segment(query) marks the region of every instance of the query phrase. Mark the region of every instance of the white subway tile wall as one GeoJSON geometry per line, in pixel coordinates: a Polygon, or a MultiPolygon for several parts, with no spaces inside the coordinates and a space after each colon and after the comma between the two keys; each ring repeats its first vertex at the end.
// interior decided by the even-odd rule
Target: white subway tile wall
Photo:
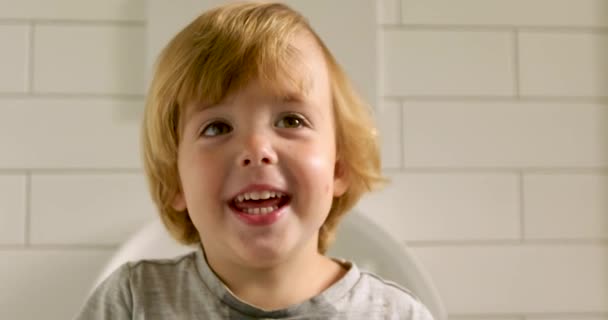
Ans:
{"type": "Polygon", "coordinates": [[[513,56],[513,32],[474,31],[470,32],[451,31],[394,29],[390,27],[384,31],[385,48],[382,67],[384,68],[384,94],[388,96],[456,96],[512,96],[515,91],[513,56]]]}
{"type": "Polygon", "coordinates": [[[30,26],[15,24],[4,24],[0,23],[0,41],[3,45],[0,51],[0,86],[0,92],[24,92],[27,90],[28,72],[29,41],[29,34],[30,26]]]}
{"type": "Polygon", "coordinates": [[[565,315],[542,316],[534,316],[526,317],[526,320],[608,320],[608,316],[596,315],[569,314],[565,315]]]}
{"type": "Polygon", "coordinates": [[[56,249],[41,248],[13,249],[0,249],[0,319],[17,319],[21,320],[44,319],[50,319],[57,320],[74,318],[76,314],[92,287],[93,282],[101,271],[103,266],[112,255],[113,249],[84,249],[80,248],[56,249]]]}
{"type": "Polygon", "coordinates": [[[523,317],[513,316],[452,316],[451,315],[450,320],[524,320],[524,318],[523,317]]]}
{"type": "Polygon", "coordinates": [[[143,91],[144,45],[144,27],[139,25],[134,26],[110,25],[85,25],[75,28],[72,23],[67,25],[36,25],[34,29],[34,50],[33,67],[35,72],[34,83],[34,91],[41,93],[80,93],[103,94],[122,94],[141,95],[143,91]]]}
{"type": "Polygon", "coordinates": [[[71,319],[79,309],[97,276],[121,242],[155,214],[143,179],[139,150],[139,126],[143,105],[143,74],[145,54],[144,40],[145,22],[145,0],[113,0],[82,3],[69,0],[0,0],[0,88],[0,319],[71,319]]]}
{"type": "Polygon", "coordinates": [[[515,173],[397,173],[388,176],[390,184],[381,191],[370,194],[363,198],[357,208],[402,241],[448,241],[471,240],[520,240],[519,177],[515,173]]]}
{"type": "Polygon", "coordinates": [[[397,169],[401,168],[403,164],[402,157],[401,133],[402,121],[402,108],[400,102],[388,101],[383,101],[375,111],[375,117],[381,149],[382,167],[388,169],[397,169]]]}
{"type": "MultiPolygon", "coordinates": [[[[139,122],[135,117],[142,112],[143,104],[142,99],[128,100],[101,98],[80,98],[60,99],[39,97],[15,99],[0,97],[0,144],[3,150],[0,160],[0,168],[58,169],[91,168],[141,168],[138,142],[139,122]]],[[[95,75],[91,75],[82,79],[83,81],[95,75]]]]}
{"type": "MultiPolygon", "coordinates": [[[[392,182],[386,189],[363,199],[358,207],[380,225],[408,244],[434,279],[447,307],[450,319],[473,320],[608,319],[608,109],[606,100],[608,85],[608,42],[605,34],[608,23],[608,2],[600,0],[569,1],[565,0],[460,0],[382,0],[379,23],[383,41],[380,69],[381,92],[391,111],[397,104],[402,106],[401,142],[390,135],[389,156],[402,149],[401,168],[387,171],[392,182]],[[392,13],[397,9],[402,14],[398,18],[392,13]]],[[[388,130],[394,127],[394,119],[380,116],[377,121],[388,130]]]]}
{"type": "Polygon", "coordinates": [[[132,174],[124,173],[105,173],[83,174],[33,174],[31,178],[31,188],[30,228],[32,244],[63,244],[116,245],[126,241],[134,229],[155,217],[156,211],[150,199],[143,174],[137,173],[132,174]],[[79,226],[69,228],[65,226],[79,226]]]}
{"type": "Polygon", "coordinates": [[[462,0],[457,1],[445,0],[401,0],[401,9],[403,23],[409,25],[471,25],[484,27],[493,26],[523,27],[527,26],[546,27],[558,26],[573,27],[608,27],[608,3],[603,0],[577,0],[575,6],[571,0],[462,0]]]}
{"type": "Polygon", "coordinates": [[[90,2],[85,2],[69,0],[54,0],[50,1],[38,0],[0,0],[0,18],[11,20],[34,20],[38,21],[42,20],[61,21],[113,21],[117,22],[126,21],[130,22],[134,21],[143,22],[145,15],[145,0],[109,0],[90,2]]]}
{"type": "Polygon", "coordinates": [[[586,174],[531,174],[524,176],[523,190],[524,188],[525,237],[529,239],[608,239],[608,175],[586,174]]]}
{"type": "Polygon", "coordinates": [[[433,277],[448,309],[451,314],[513,314],[564,313],[583,312],[608,314],[608,251],[604,243],[592,244],[557,244],[506,244],[502,245],[480,244],[418,246],[412,250],[433,277]]]}
{"type": "Polygon", "coordinates": [[[487,168],[505,167],[509,168],[608,167],[608,105],[604,103],[569,103],[558,101],[547,101],[531,102],[514,100],[509,102],[497,101],[458,101],[453,100],[436,102],[418,101],[408,101],[404,103],[403,122],[403,140],[404,164],[406,168],[426,167],[487,168]]]}
{"type": "Polygon", "coordinates": [[[399,24],[401,19],[401,9],[400,11],[401,1],[399,0],[380,0],[377,2],[378,6],[378,20],[379,24],[399,24]]]}
{"type": "Polygon", "coordinates": [[[513,316],[489,316],[485,315],[479,316],[473,315],[475,316],[452,316],[448,319],[453,320],[524,320],[524,318],[523,317],[513,316]]]}
{"type": "MultiPolygon", "coordinates": [[[[519,56],[520,92],[522,96],[547,96],[584,97],[588,96],[601,97],[608,96],[608,42],[608,36],[604,33],[574,32],[533,32],[521,31],[519,35],[519,56]]],[[[604,11],[608,13],[608,1],[604,11]]]]}
{"type": "MultiPolygon", "coordinates": [[[[380,7],[376,27],[380,39],[378,105],[375,112],[382,143],[383,166],[392,182],[384,189],[365,197],[357,207],[397,238],[407,243],[435,281],[452,320],[608,320],[608,102],[608,51],[608,3],[604,0],[460,0],[377,0],[380,7]]],[[[0,137],[0,319],[69,319],[77,310],[113,249],[154,212],[142,175],[138,137],[144,89],[146,15],[144,0],[113,0],[82,4],[66,0],[0,0],[0,137]]]]}
{"type": "Polygon", "coordinates": [[[23,174],[0,174],[0,245],[7,244],[25,244],[26,215],[26,184],[27,177],[23,174]]]}

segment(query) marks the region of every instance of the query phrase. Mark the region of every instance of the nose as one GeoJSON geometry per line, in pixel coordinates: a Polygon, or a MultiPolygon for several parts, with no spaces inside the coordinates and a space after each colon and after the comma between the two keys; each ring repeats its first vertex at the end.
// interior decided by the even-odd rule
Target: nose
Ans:
{"type": "Polygon", "coordinates": [[[243,147],[237,159],[238,165],[243,167],[268,165],[277,163],[278,158],[270,138],[261,133],[256,133],[254,134],[250,134],[244,138],[243,147]]]}

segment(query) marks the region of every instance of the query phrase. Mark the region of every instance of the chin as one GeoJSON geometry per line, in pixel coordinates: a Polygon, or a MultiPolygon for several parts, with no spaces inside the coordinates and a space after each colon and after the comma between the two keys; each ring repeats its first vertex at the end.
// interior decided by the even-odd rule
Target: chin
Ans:
{"type": "Polygon", "coordinates": [[[245,262],[248,266],[256,268],[268,268],[280,264],[288,258],[293,251],[293,247],[287,247],[284,242],[279,245],[275,243],[266,244],[262,243],[256,243],[253,241],[240,248],[240,254],[241,260],[245,262]]]}

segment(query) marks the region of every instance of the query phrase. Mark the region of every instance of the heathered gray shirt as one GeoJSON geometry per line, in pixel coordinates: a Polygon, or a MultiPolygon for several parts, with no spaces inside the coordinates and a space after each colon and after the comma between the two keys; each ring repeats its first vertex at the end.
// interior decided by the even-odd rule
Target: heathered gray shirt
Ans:
{"type": "Polygon", "coordinates": [[[284,309],[269,311],[260,309],[244,302],[233,295],[210,268],[206,262],[203,251],[200,249],[189,254],[169,260],[146,260],[122,265],[94,291],[77,317],[78,320],[99,320],[104,319],[121,320],[131,319],[144,320],[162,319],[179,320],[202,319],[357,319],[373,320],[390,319],[432,320],[432,317],[426,308],[408,291],[391,282],[385,281],[373,274],[359,270],[355,264],[348,262],[343,262],[349,269],[345,276],[318,295],[304,302],[284,309]]]}

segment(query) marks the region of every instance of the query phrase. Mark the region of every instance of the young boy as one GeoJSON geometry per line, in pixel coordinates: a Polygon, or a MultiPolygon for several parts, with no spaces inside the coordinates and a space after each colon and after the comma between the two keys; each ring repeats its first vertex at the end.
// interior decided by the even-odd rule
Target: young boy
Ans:
{"type": "Polygon", "coordinates": [[[95,290],[81,312],[80,319],[433,319],[426,308],[406,290],[359,269],[354,263],[329,258],[324,255],[339,221],[366,191],[382,180],[375,130],[366,107],[359,99],[330,52],[302,16],[285,5],[274,3],[239,3],[226,5],[204,13],[174,37],[160,55],[148,97],[143,126],[143,154],[152,195],[167,229],[180,242],[199,246],[194,253],[171,260],[148,260],[123,265],[95,290]]]}

